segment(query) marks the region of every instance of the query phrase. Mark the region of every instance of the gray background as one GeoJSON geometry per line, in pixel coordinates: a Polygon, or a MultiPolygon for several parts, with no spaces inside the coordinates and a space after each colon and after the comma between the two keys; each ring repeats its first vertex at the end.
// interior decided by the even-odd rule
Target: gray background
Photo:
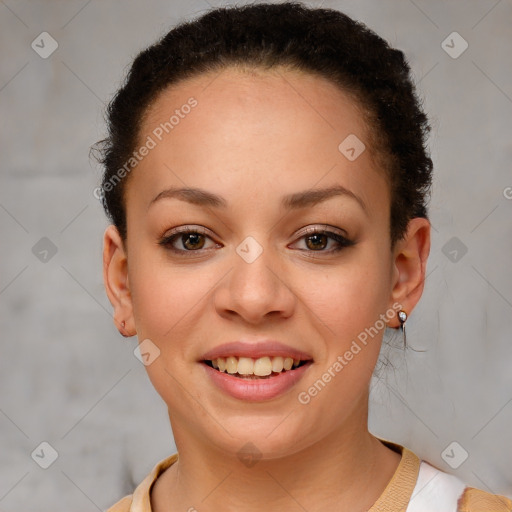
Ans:
{"type": "MultiPolygon", "coordinates": [[[[100,168],[88,158],[89,147],[104,135],[103,107],[114,93],[135,54],[181,20],[222,4],[215,1],[5,1],[0,2],[0,105],[1,111],[0,266],[1,340],[0,367],[0,511],[101,511],[131,491],[158,461],[175,451],[165,405],[149,383],[144,367],[133,355],[136,339],[124,340],[115,328],[101,278],[102,235],[107,222],[92,190],[99,184],[100,168]],[[49,32],[60,46],[48,59],[42,59],[30,46],[43,30],[49,32]],[[44,440],[56,450],[58,457],[47,470],[37,465],[51,454],[48,448],[32,453],[44,440]],[[40,253],[49,238],[56,248],[56,255],[40,253]]],[[[407,322],[409,343],[419,352],[399,350],[400,340],[391,330],[382,357],[392,362],[380,370],[373,386],[369,425],[374,434],[405,445],[434,464],[479,488],[512,496],[512,347],[510,331],[512,326],[512,189],[511,84],[512,0],[448,1],[405,0],[383,1],[329,1],[309,3],[337,8],[360,20],[407,54],[433,127],[430,144],[436,170],[430,211],[433,237],[424,297],[407,322]],[[458,58],[451,58],[440,44],[455,30],[470,44],[458,58]],[[443,451],[456,440],[455,448],[443,458],[443,451]]]]}

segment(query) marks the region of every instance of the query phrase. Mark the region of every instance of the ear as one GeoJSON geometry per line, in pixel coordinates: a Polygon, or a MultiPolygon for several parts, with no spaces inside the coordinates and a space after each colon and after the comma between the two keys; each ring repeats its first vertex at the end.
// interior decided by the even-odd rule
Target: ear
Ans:
{"type": "MultiPolygon", "coordinates": [[[[427,261],[430,250],[430,222],[424,218],[413,218],[409,222],[405,237],[397,242],[393,252],[393,269],[391,303],[400,303],[402,308],[409,316],[420,298],[424,288],[427,261]]],[[[399,327],[399,322],[397,317],[390,322],[390,327],[399,327]]]]}
{"type": "Polygon", "coordinates": [[[136,334],[131,296],[129,287],[127,257],[124,245],[117,228],[113,225],[109,225],[105,231],[103,241],[103,275],[106,292],[110,302],[114,309],[113,320],[120,333],[126,336],[132,336],[136,334]],[[123,328],[122,324],[123,320],[125,324],[123,328]]]}

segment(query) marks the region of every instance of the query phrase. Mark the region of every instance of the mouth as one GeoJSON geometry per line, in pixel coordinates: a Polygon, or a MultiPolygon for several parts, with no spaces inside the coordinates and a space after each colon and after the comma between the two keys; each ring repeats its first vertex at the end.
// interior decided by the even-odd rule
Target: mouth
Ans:
{"type": "Polygon", "coordinates": [[[260,402],[276,399],[285,395],[303,378],[313,364],[313,359],[311,355],[299,349],[276,340],[264,339],[245,339],[224,344],[216,347],[205,353],[198,359],[198,363],[202,366],[209,381],[219,390],[235,399],[250,402],[260,402]]]}
{"type": "Polygon", "coordinates": [[[302,367],[312,363],[312,359],[300,359],[291,357],[275,356],[265,356],[256,358],[232,356],[210,359],[206,359],[201,362],[220,373],[226,373],[234,377],[247,380],[269,379],[282,374],[293,372],[302,367]]]}

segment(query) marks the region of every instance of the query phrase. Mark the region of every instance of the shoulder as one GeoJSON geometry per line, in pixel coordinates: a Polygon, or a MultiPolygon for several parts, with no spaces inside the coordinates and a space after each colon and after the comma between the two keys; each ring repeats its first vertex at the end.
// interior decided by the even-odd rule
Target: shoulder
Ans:
{"type": "Polygon", "coordinates": [[[416,484],[406,512],[431,512],[434,503],[437,512],[512,512],[512,501],[508,498],[470,487],[457,477],[442,471],[425,461],[422,461],[416,484]]]}
{"type": "Polygon", "coordinates": [[[423,512],[430,509],[434,503],[437,512],[457,512],[456,507],[458,499],[463,493],[467,485],[456,476],[446,473],[438,469],[426,461],[422,460],[420,466],[418,476],[414,490],[410,499],[410,503],[407,512],[423,512]]]}
{"type": "Polygon", "coordinates": [[[458,512],[512,512],[512,500],[504,496],[489,493],[482,490],[470,487],[467,487],[458,502],[458,512]]]}
{"type": "Polygon", "coordinates": [[[131,507],[132,501],[132,496],[134,495],[127,495],[112,506],[108,509],[107,510],[106,512],[129,512],[131,507]]]}
{"type": "Polygon", "coordinates": [[[151,506],[150,493],[153,485],[160,474],[178,460],[178,452],[157,463],[150,472],[136,488],[133,493],[122,498],[122,499],[106,510],[106,512],[151,512],[151,506]]]}
{"type": "Polygon", "coordinates": [[[470,486],[456,476],[445,472],[425,460],[421,460],[415,453],[403,446],[385,440],[379,439],[387,446],[402,454],[402,459],[393,477],[381,497],[372,508],[371,512],[503,512],[512,512],[512,500],[507,497],[490,493],[470,486]]]}

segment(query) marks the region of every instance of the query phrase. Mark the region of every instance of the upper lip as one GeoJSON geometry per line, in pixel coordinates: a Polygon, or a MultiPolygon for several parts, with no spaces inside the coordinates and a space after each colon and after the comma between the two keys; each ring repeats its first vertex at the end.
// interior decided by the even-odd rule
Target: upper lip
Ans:
{"type": "Polygon", "coordinates": [[[221,357],[225,358],[230,356],[241,357],[247,357],[256,359],[264,356],[275,357],[279,356],[284,357],[290,357],[294,359],[307,360],[313,359],[309,354],[275,340],[266,339],[252,342],[236,341],[220,345],[212,349],[201,356],[201,360],[213,360],[221,357]]]}

